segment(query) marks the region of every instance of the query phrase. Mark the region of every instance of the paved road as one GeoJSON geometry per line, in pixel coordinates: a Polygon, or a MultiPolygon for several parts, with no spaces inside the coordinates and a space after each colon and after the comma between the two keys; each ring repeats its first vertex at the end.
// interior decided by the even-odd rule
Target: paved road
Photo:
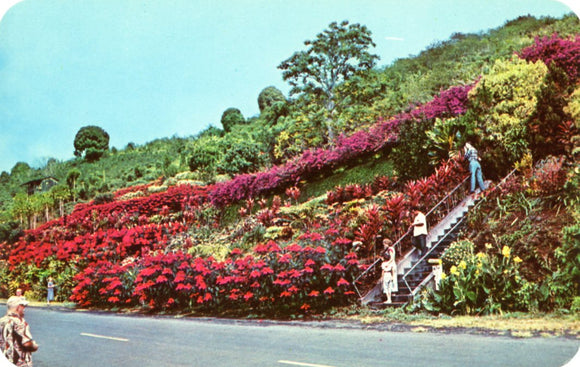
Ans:
{"type": "Polygon", "coordinates": [[[580,341],[561,338],[542,338],[516,339],[505,337],[458,334],[444,334],[382,331],[351,328],[345,329],[293,326],[217,320],[178,319],[107,315],[81,312],[65,312],[29,307],[25,312],[34,336],[41,348],[34,356],[34,367],[100,367],[104,366],[139,367],[172,367],[176,366],[223,367],[280,367],[303,366],[311,367],[402,366],[467,366],[471,367],[484,366],[539,366],[544,367],[564,365],[577,353],[580,341]]]}

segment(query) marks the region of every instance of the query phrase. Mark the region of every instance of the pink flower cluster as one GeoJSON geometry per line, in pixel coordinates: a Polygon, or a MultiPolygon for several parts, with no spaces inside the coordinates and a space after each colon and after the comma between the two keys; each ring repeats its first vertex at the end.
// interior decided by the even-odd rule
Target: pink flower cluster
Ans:
{"type": "Polygon", "coordinates": [[[404,123],[411,123],[418,120],[439,118],[455,116],[464,113],[467,108],[468,92],[473,86],[468,85],[449,88],[442,92],[431,101],[415,108],[409,112],[400,114],[389,120],[380,119],[369,131],[359,131],[349,136],[339,136],[334,146],[328,149],[320,148],[305,151],[302,155],[282,165],[272,167],[269,171],[256,173],[237,175],[232,180],[216,184],[209,194],[209,199],[215,206],[222,207],[241,200],[259,196],[274,190],[295,185],[301,180],[307,178],[311,175],[336,168],[346,164],[353,159],[378,152],[396,141],[398,137],[398,127],[404,123]]]}
{"type": "Polygon", "coordinates": [[[580,76],[580,35],[576,35],[574,39],[565,39],[559,38],[557,34],[554,34],[550,37],[546,37],[542,38],[536,37],[534,44],[524,49],[518,53],[519,57],[531,62],[535,62],[541,60],[548,66],[553,64],[564,71],[570,79],[571,84],[576,83],[580,76]]]}

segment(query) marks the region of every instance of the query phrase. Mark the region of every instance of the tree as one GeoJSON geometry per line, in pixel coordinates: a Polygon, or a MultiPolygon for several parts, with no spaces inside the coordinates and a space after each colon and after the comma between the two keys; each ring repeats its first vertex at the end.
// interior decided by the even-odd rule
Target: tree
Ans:
{"type": "Polygon", "coordinates": [[[22,227],[26,218],[28,226],[30,229],[30,217],[33,213],[33,209],[32,204],[30,198],[27,194],[23,193],[17,193],[14,197],[12,205],[12,215],[14,218],[18,218],[19,222],[22,227]]]}
{"type": "Polygon", "coordinates": [[[60,217],[64,215],[64,202],[71,197],[71,191],[69,187],[63,184],[59,184],[51,188],[50,193],[54,201],[58,203],[59,213],[60,217]]]}
{"type": "Polygon", "coordinates": [[[31,168],[27,163],[23,162],[17,162],[13,167],[11,170],[10,174],[12,178],[18,177],[22,177],[25,175],[29,174],[32,169],[31,168]]]}
{"type": "Polygon", "coordinates": [[[339,84],[357,73],[371,69],[379,57],[368,52],[368,48],[375,45],[371,37],[371,32],[363,25],[355,24],[349,25],[349,21],[344,21],[339,24],[333,21],[327,30],[317,35],[316,40],[306,40],[305,45],[309,47],[304,51],[297,52],[278,66],[283,72],[283,79],[289,82],[292,87],[290,94],[306,93],[321,98],[328,113],[327,122],[328,137],[331,142],[335,138],[332,124],[335,107],[335,89],[339,84]]]}
{"type": "Polygon", "coordinates": [[[73,168],[67,174],[66,180],[67,184],[71,191],[73,195],[73,201],[77,200],[76,199],[76,187],[77,181],[81,174],[80,170],[73,168]]]}
{"type": "Polygon", "coordinates": [[[258,102],[259,108],[261,113],[265,111],[266,109],[271,107],[275,104],[281,102],[286,104],[286,98],[280,90],[273,86],[269,86],[261,91],[258,97],[258,102]]]}
{"type": "Polygon", "coordinates": [[[81,128],[77,133],[75,137],[74,144],[75,151],[74,152],[75,156],[80,157],[85,153],[85,158],[90,161],[98,160],[103,154],[103,153],[109,149],[109,136],[107,132],[98,126],[89,125],[81,128]]]}
{"type": "Polygon", "coordinates": [[[245,124],[245,119],[240,110],[232,107],[225,110],[222,115],[221,120],[222,125],[225,132],[230,132],[233,126],[239,124],[245,124]]]}

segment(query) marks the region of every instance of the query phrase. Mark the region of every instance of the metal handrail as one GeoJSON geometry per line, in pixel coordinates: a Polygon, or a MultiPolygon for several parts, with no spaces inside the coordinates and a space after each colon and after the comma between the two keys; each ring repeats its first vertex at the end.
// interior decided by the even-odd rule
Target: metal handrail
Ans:
{"type": "MultiPolygon", "coordinates": [[[[464,221],[465,217],[463,215],[455,225],[445,232],[442,238],[438,240],[436,244],[432,246],[430,250],[418,260],[416,264],[407,271],[402,277],[405,284],[411,295],[413,296],[417,293],[417,289],[421,286],[416,287],[413,291],[407,281],[407,276],[420,264],[421,264],[426,257],[433,252],[433,250],[439,246],[450,234],[454,232],[457,227],[464,221]]],[[[518,170],[514,168],[511,172],[502,179],[499,184],[494,186],[493,190],[495,190],[503,185],[507,180],[510,177],[518,170]]],[[[480,205],[482,201],[480,201],[475,204],[474,209],[480,205]]],[[[467,180],[467,178],[463,181],[467,180]]]]}
{"type": "Polygon", "coordinates": [[[407,277],[417,266],[423,262],[425,258],[431,254],[449,235],[454,232],[457,227],[463,222],[464,218],[463,216],[455,225],[445,232],[442,238],[437,241],[435,245],[434,245],[418,260],[416,264],[409,269],[402,277],[404,282],[408,289],[410,294],[414,296],[418,287],[413,291],[407,281],[407,277]]]}
{"type": "Polygon", "coordinates": [[[440,201],[426,214],[426,218],[427,217],[434,212],[437,207],[441,205],[463,185],[470,177],[469,175],[465,177],[461,183],[460,183],[454,188],[440,201]]]}
{"type": "MultiPolygon", "coordinates": [[[[468,180],[470,176],[468,175],[457,185],[442,199],[430,209],[426,215],[426,218],[436,210],[440,206],[450,197],[458,191],[464,183],[468,180]]],[[[356,285],[357,282],[380,262],[380,258],[378,258],[366,269],[359,276],[354,279],[352,283],[356,291],[359,296],[359,299],[363,297],[356,285]]],[[[392,246],[399,249],[399,253],[403,252],[401,244],[404,239],[411,234],[412,230],[411,226],[392,246]]],[[[402,259],[398,262],[400,262],[404,259],[402,259]]]]}

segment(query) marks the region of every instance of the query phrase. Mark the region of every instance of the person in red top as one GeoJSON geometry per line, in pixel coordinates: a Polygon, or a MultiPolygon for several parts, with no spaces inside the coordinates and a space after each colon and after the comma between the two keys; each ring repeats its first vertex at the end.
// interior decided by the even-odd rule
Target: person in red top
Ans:
{"type": "Polygon", "coordinates": [[[0,348],[5,358],[17,367],[33,367],[31,354],[37,350],[38,346],[31,336],[29,326],[24,317],[24,309],[28,305],[28,301],[23,297],[13,296],[7,300],[7,314],[0,319],[0,348]]]}

